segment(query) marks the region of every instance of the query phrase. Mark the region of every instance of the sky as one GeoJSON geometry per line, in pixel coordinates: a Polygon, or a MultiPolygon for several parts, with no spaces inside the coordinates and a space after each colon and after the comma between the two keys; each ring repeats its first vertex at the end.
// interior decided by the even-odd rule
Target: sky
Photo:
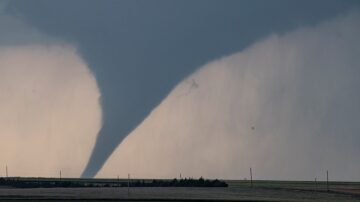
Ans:
{"type": "MultiPolygon", "coordinates": [[[[147,118],[154,109],[158,107],[179,83],[211,61],[242,51],[273,34],[281,36],[291,31],[304,27],[316,26],[320,23],[328,21],[355,8],[359,5],[358,1],[345,0],[309,1],[287,1],[283,0],[269,1],[222,1],[216,0],[200,1],[170,1],[160,0],[148,1],[144,0],[126,1],[109,0],[105,1],[89,0],[66,1],[26,0],[12,0],[0,4],[2,27],[0,47],[8,46],[20,48],[34,44],[47,47],[54,43],[62,49],[71,49],[76,57],[86,68],[86,74],[92,86],[88,91],[94,95],[90,98],[80,96],[78,105],[84,102],[98,103],[101,107],[100,111],[89,120],[89,126],[92,121],[98,123],[90,130],[88,138],[95,143],[81,150],[87,154],[80,160],[83,161],[71,175],[87,177],[94,177],[104,165],[116,148],[121,148],[122,141],[147,118]]],[[[59,80],[67,81],[66,77],[72,73],[61,73],[59,80]]],[[[202,85],[190,79],[187,83],[194,84],[200,89],[202,85]]],[[[89,116],[79,112],[79,121],[89,116]]],[[[41,147],[40,142],[35,142],[33,147],[41,147]]],[[[97,104],[94,105],[93,111],[98,111],[97,104]]],[[[166,117],[171,118],[175,114],[169,113],[166,117]]],[[[5,70],[9,68],[3,65],[0,68],[5,70]]],[[[191,93],[192,88],[184,93],[191,93]]],[[[217,110],[209,107],[208,111],[217,110]]],[[[68,138],[75,136],[68,133],[68,138]]],[[[26,73],[30,79],[34,77],[26,73]]]]}

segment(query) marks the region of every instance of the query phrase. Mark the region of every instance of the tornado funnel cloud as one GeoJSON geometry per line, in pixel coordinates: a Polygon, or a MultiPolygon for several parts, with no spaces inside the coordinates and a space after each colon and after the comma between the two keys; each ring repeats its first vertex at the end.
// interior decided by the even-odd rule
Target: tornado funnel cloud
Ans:
{"type": "Polygon", "coordinates": [[[87,165],[82,173],[81,177],[86,178],[93,178],[102,167],[108,158],[112,153],[114,149],[118,146],[118,142],[113,141],[109,142],[108,141],[109,137],[106,134],[107,125],[103,125],[102,129],[100,131],[98,136],[97,136],[95,145],[93,149],[89,160],[87,163],[87,165]]]}

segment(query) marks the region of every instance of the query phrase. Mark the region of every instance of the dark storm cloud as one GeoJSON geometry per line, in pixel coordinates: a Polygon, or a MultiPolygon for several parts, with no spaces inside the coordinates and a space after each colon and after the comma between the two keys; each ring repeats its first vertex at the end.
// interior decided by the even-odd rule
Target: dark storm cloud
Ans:
{"type": "Polygon", "coordinates": [[[98,136],[96,144],[83,176],[90,177],[95,175],[113,151],[130,132],[157,106],[176,84],[204,63],[218,57],[242,50],[257,39],[275,31],[280,32],[302,25],[313,24],[337,14],[349,8],[358,1],[262,1],[145,1],[120,1],[76,0],[55,1],[37,0],[32,1],[16,0],[10,2],[9,9],[12,14],[20,17],[47,34],[70,41],[77,44],[81,53],[95,74],[101,90],[104,115],[103,126],[98,136]]]}

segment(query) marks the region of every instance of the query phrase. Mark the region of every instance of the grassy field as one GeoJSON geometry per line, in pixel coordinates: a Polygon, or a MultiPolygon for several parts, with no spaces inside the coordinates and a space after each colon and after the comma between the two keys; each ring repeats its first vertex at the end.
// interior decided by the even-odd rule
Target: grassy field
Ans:
{"type": "MultiPolygon", "coordinates": [[[[250,181],[240,180],[225,180],[230,186],[226,188],[182,187],[130,187],[130,190],[126,187],[63,188],[43,188],[17,189],[4,187],[0,187],[0,200],[7,201],[26,201],[31,200],[35,201],[39,200],[48,201],[58,200],[75,201],[116,201],[120,200],[125,201],[220,201],[301,201],[305,202],[310,201],[360,201],[360,183],[352,182],[330,182],[328,192],[326,182],[318,182],[294,181],[253,181],[253,187],[250,186],[250,181]]],[[[90,181],[94,183],[117,183],[118,179],[67,179],[70,180],[81,180],[90,181]]],[[[35,178],[38,180],[50,180],[45,178],[35,178]]],[[[127,181],[127,179],[119,179],[119,181],[127,181]]],[[[60,179],[51,179],[55,181],[60,179]]]]}

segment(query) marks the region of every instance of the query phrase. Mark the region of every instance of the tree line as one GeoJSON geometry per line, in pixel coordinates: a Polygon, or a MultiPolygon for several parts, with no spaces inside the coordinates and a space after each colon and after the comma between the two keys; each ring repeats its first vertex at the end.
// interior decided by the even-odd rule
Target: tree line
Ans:
{"type": "Polygon", "coordinates": [[[80,179],[78,180],[73,179],[69,180],[65,179],[58,180],[52,179],[48,179],[36,180],[36,178],[31,179],[19,178],[0,178],[0,187],[29,188],[46,188],[61,187],[65,188],[80,187],[135,187],[228,187],[228,184],[225,182],[217,179],[213,180],[206,179],[202,178],[196,179],[190,178],[167,180],[154,179],[154,180],[131,180],[127,181],[123,180],[100,181],[94,180],[88,181],[80,179]]]}

